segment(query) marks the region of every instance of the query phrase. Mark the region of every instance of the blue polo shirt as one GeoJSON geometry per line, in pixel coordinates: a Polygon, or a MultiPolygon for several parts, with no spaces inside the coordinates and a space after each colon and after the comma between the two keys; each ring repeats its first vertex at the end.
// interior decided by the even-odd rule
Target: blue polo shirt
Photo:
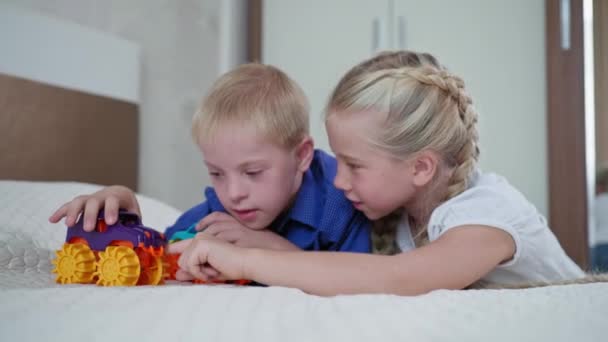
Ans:
{"type": "MultiPolygon", "coordinates": [[[[371,252],[370,235],[370,224],[364,214],[356,210],[342,192],[333,186],[333,181],[338,167],[335,158],[320,150],[315,150],[313,160],[309,169],[303,176],[302,184],[291,207],[286,210],[273,221],[270,228],[303,250],[323,250],[334,251],[371,252]]],[[[180,216],[172,227],[167,228],[165,235],[169,241],[173,234],[179,231],[184,231],[210,213],[218,211],[226,212],[213,188],[209,187],[205,189],[206,201],[190,209],[180,216]]]]}

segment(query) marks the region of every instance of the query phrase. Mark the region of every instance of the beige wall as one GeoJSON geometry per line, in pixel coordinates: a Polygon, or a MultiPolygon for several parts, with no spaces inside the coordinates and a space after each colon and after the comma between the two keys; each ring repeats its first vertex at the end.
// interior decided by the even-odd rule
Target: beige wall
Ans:
{"type": "MultiPolygon", "coordinates": [[[[195,107],[219,72],[220,22],[221,0],[150,1],[146,0],[123,1],[119,0],[7,0],[15,5],[53,17],[76,23],[125,38],[140,46],[142,67],[141,74],[139,185],[140,192],[162,200],[181,209],[185,209],[202,200],[202,187],[209,182],[201,160],[190,138],[190,122],[195,107]]],[[[111,57],[113,51],[104,51],[111,57]]]]}

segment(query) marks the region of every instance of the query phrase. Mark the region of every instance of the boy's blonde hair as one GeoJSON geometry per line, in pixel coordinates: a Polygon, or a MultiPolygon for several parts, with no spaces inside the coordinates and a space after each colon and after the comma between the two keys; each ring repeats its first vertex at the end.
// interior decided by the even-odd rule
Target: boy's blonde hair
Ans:
{"type": "MultiPolygon", "coordinates": [[[[465,91],[462,79],[450,73],[431,54],[406,51],[383,53],[352,68],[340,81],[330,97],[325,114],[329,116],[336,112],[347,113],[351,112],[374,111],[388,114],[383,127],[378,134],[370,137],[371,143],[389,152],[396,157],[403,159],[410,157],[423,150],[433,150],[441,156],[444,164],[454,170],[448,184],[446,200],[464,191],[479,158],[478,137],[476,126],[478,116],[473,107],[471,98],[465,91]]],[[[376,253],[391,254],[399,252],[395,240],[396,227],[401,213],[396,213],[376,222],[372,235],[373,248],[376,253]]],[[[416,237],[417,244],[426,241],[428,236],[424,227],[416,237]]]]}
{"type": "Polygon", "coordinates": [[[282,71],[275,67],[256,63],[242,65],[224,74],[215,82],[193,117],[192,132],[194,140],[198,143],[203,139],[211,139],[223,123],[249,123],[255,125],[258,131],[274,143],[286,148],[294,148],[309,132],[309,107],[306,97],[300,87],[282,71]]]}

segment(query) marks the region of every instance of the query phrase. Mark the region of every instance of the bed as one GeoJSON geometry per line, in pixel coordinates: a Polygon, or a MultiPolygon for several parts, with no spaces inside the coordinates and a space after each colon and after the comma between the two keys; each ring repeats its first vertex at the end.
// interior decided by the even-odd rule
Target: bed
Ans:
{"type": "MultiPolygon", "coordinates": [[[[573,285],[521,290],[436,291],[418,297],[401,297],[389,295],[370,295],[318,297],[291,288],[220,285],[192,285],[173,282],[161,286],[121,287],[104,288],[91,285],[57,285],[53,279],[51,260],[64,241],[66,229],[62,224],[49,224],[48,217],[59,205],[79,194],[90,193],[107,184],[123,184],[135,189],[138,183],[138,153],[139,120],[137,95],[129,99],[112,97],[95,85],[82,90],[0,72],[0,341],[201,341],[394,341],[607,341],[608,331],[608,284],[573,285]]],[[[35,72],[59,69],[47,64],[54,61],[68,63],[61,70],[72,71],[61,75],[88,75],[78,80],[105,80],[108,73],[90,77],[97,65],[118,54],[117,47],[125,47],[124,42],[67,24],[29,15],[5,16],[0,25],[17,18],[6,31],[13,35],[20,28],[20,36],[30,33],[27,45],[14,43],[0,54],[0,71],[39,64],[20,63],[27,56],[47,56],[64,51],[40,40],[50,31],[76,39],[72,32],[80,32],[85,50],[67,50],[68,56],[46,60],[45,69],[34,68],[35,72]],[[49,47],[47,51],[19,51],[25,47],[49,47]],[[70,63],[75,52],[81,53],[77,61],[91,61],[87,64],[70,63]],[[114,51],[110,56],[97,50],[114,51]]],[[[173,222],[180,213],[169,205],[143,195],[138,195],[145,225],[161,230],[173,222]]],[[[125,46],[127,58],[115,58],[113,65],[126,65],[132,73],[119,71],[111,89],[121,89],[130,84],[131,94],[138,94],[137,49],[125,46]]],[[[7,43],[22,41],[8,38],[7,43]]]]}
{"type": "MultiPolygon", "coordinates": [[[[418,297],[403,297],[388,295],[362,295],[325,298],[306,294],[299,290],[279,287],[245,287],[229,285],[194,285],[173,283],[157,286],[103,288],[92,285],[59,285],[55,283],[50,261],[54,251],[62,245],[66,228],[61,224],[50,224],[46,218],[61,203],[77,195],[100,189],[99,185],[76,182],[39,182],[2,180],[0,184],[0,341],[125,341],[129,340],[222,341],[279,341],[292,340],[371,341],[375,340],[446,341],[605,341],[608,331],[608,284],[572,285],[520,290],[498,290],[436,291],[418,297]]],[[[162,229],[175,220],[179,213],[176,209],[146,196],[138,195],[145,225],[162,229]]]]}

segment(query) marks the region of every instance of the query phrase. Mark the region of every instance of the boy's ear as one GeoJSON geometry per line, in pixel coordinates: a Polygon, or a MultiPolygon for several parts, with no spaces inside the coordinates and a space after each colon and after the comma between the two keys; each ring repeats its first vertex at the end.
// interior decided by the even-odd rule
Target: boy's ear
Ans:
{"type": "Polygon", "coordinates": [[[296,152],[296,156],[298,163],[298,170],[302,172],[306,172],[309,168],[313,158],[314,154],[314,144],[313,140],[310,136],[306,136],[296,147],[295,154],[296,152]]]}
{"type": "Polygon", "coordinates": [[[413,182],[415,186],[422,187],[428,184],[433,179],[438,168],[439,158],[434,152],[430,151],[424,151],[417,155],[414,161],[413,168],[413,182]]]}

